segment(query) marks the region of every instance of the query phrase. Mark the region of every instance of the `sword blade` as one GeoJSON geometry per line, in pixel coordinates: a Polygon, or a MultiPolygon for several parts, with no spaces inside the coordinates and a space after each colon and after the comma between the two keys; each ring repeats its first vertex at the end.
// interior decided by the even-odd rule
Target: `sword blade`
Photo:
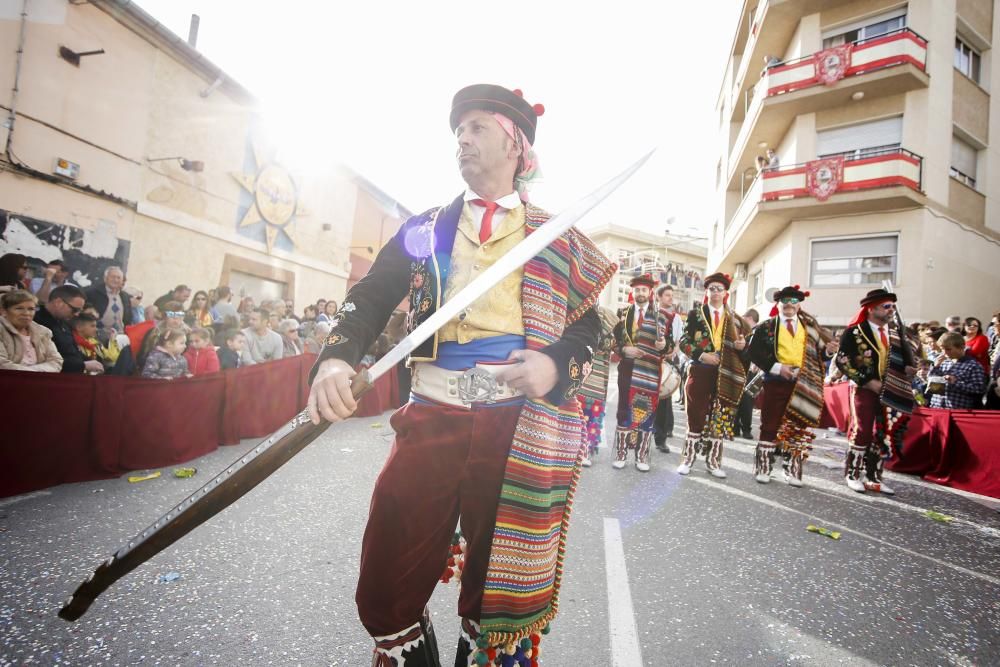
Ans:
{"type": "Polygon", "coordinates": [[[593,192],[552,218],[527,237],[445,303],[388,353],[368,369],[369,381],[373,382],[380,376],[395,366],[448,322],[515,270],[525,264],[565,232],[625,182],[650,158],[654,151],[650,151],[626,169],[593,192]]]}

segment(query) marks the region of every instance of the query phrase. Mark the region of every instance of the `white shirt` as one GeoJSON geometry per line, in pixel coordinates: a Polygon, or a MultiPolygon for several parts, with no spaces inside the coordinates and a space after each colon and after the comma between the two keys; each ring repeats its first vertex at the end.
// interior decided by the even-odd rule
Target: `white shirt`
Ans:
{"type": "MultiPolygon", "coordinates": [[[[499,206],[495,212],[492,221],[492,229],[495,230],[499,228],[505,218],[507,211],[522,205],[519,195],[515,192],[513,192],[496,200],[496,202],[499,206]]],[[[470,189],[467,189],[464,195],[464,200],[468,203],[472,216],[472,221],[476,232],[479,233],[481,228],[483,218],[487,209],[480,205],[472,203],[472,200],[477,199],[487,200],[470,189]]]]}

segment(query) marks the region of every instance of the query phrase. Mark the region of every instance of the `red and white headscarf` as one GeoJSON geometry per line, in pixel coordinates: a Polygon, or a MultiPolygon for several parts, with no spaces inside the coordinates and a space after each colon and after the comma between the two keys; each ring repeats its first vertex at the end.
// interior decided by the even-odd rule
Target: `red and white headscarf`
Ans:
{"type": "Polygon", "coordinates": [[[490,112],[504,131],[515,143],[520,150],[519,166],[514,178],[514,187],[523,202],[529,202],[529,191],[535,180],[539,178],[541,174],[538,158],[524,133],[511,119],[504,115],[496,112],[490,112]]]}

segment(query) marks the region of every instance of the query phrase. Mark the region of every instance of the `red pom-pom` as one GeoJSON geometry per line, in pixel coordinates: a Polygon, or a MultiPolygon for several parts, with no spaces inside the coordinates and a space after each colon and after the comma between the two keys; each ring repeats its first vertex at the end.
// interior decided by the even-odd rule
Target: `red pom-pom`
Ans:
{"type": "Polygon", "coordinates": [[[545,110],[545,106],[539,103],[532,106],[533,109],[538,117],[544,116],[545,110]]]}
{"type": "Polygon", "coordinates": [[[517,96],[523,98],[523,91],[520,89],[514,89],[512,92],[517,96]]]}
{"type": "Polygon", "coordinates": [[[726,280],[731,282],[732,279],[730,274],[724,274],[726,280]]]}
{"type": "Polygon", "coordinates": [[[497,649],[494,647],[492,647],[487,650],[487,657],[491,663],[496,660],[497,649]]]}
{"type": "Polygon", "coordinates": [[[769,314],[769,317],[774,317],[778,315],[779,311],[777,304],[775,304],[772,308],[769,314]]]}
{"type": "Polygon", "coordinates": [[[811,294],[811,292],[809,291],[805,291],[804,294],[805,297],[809,297],[811,294]]]}
{"type": "Polygon", "coordinates": [[[462,550],[460,544],[455,544],[451,546],[451,553],[456,555],[462,553],[462,550]]]}
{"type": "Polygon", "coordinates": [[[541,639],[540,635],[537,633],[532,633],[529,638],[532,642],[533,646],[535,647],[539,646],[541,639]]]}
{"type": "Polygon", "coordinates": [[[796,284],[793,286],[795,290],[799,290],[800,289],[800,285],[798,284],[796,284]]]}

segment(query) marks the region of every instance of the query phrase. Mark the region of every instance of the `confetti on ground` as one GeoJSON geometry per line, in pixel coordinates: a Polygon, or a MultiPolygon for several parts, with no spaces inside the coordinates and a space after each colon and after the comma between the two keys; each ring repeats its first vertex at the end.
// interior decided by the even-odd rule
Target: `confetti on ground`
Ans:
{"type": "Polygon", "coordinates": [[[197,469],[193,467],[183,467],[174,470],[173,473],[174,477],[179,478],[188,478],[192,477],[197,473],[197,469]]]}
{"type": "Polygon", "coordinates": [[[350,453],[354,451],[352,448],[341,448],[340,451],[350,453]]]}
{"type": "Polygon", "coordinates": [[[837,531],[832,531],[826,528],[820,527],[811,524],[807,526],[807,531],[820,534],[832,538],[830,539],[839,540],[841,536],[841,533],[837,531]]]}
{"type": "Polygon", "coordinates": [[[131,483],[135,483],[157,478],[161,476],[161,471],[157,471],[146,475],[134,476],[130,476],[127,480],[131,483]]]}
{"type": "Polygon", "coordinates": [[[159,576],[159,583],[167,583],[175,581],[181,578],[180,573],[176,572],[170,572],[159,576]]]}
{"type": "Polygon", "coordinates": [[[929,511],[924,512],[924,515],[938,522],[949,523],[953,521],[953,517],[946,515],[940,513],[932,510],[927,510],[929,511]]]}
{"type": "Polygon", "coordinates": [[[378,422],[370,424],[370,428],[376,429],[374,428],[382,428],[383,426],[383,424],[379,422],[378,422]]]}

